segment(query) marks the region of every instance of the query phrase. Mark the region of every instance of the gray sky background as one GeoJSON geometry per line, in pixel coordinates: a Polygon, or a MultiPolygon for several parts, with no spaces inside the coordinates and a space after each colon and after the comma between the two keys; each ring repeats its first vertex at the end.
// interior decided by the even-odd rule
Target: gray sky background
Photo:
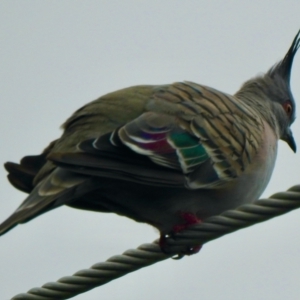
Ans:
{"type": "MultiPolygon", "coordinates": [[[[284,56],[300,26],[300,0],[272,1],[179,1],[175,0],[129,1],[4,1],[0,1],[0,162],[17,161],[26,155],[37,154],[61,133],[59,127],[72,112],[86,103],[110,91],[137,84],[160,84],[188,80],[212,86],[225,92],[234,93],[245,80],[265,71],[284,56]]],[[[299,237],[300,211],[296,211],[227,236],[206,244],[199,254],[177,261],[169,260],[141,270],[74,298],[82,300],[107,299],[174,299],[232,300],[299,299],[300,241],[299,237]]],[[[17,294],[105,260],[111,256],[154,240],[158,235],[155,229],[112,214],[101,214],[61,207],[14,229],[0,238],[0,299],[8,299],[17,294]]],[[[267,196],[300,183],[299,176],[300,164],[299,153],[293,154],[285,143],[280,142],[277,164],[271,181],[263,196],[267,196]]],[[[0,168],[0,220],[6,219],[26,195],[17,191],[6,181],[6,172],[0,168]]],[[[295,99],[300,99],[300,52],[295,60],[292,75],[292,88],[295,99]]],[[[300,149],[300,124],[298,118],[292,127],[300,149]]]]}

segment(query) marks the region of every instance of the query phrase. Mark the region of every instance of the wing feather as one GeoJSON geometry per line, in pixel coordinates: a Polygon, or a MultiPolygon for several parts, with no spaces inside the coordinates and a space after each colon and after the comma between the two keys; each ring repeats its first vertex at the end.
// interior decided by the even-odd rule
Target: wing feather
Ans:
{"type": "MultiPolygon", "coordinates": [[[[0,225],[0,235],[18,223],[22,223],[48,210],[63,204],[69,204],[75,207],[85,208],[83,202],[76,204],[76,199],[93,189],[99,188],[99,181],[102,177],[114,180],[129,181],[146,185],[170,188],[209,189],[221,186],[241,175],[253,161],[261,144],[264,130],[263,121],[256,111],[236,98],[208,87],[189,82],[183,82],[170,85],[132,87],[103,96],[80,109],[66,121],[63,127],[65,131],[61,138],[53,142],[40,156],[24,158],[20,164],[6,163],[6,167],[9,172],[8,178],[15,187],[30,194],[12,216],[0,225]]],[[[89,209],[102,206],[92,204],[89,209]]]]}

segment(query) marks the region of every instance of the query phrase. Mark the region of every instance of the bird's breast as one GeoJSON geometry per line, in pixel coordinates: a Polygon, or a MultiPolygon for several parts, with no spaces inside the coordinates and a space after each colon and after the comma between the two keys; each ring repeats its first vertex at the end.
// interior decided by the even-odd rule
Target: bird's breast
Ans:
{"type": "Polygon", "coordinates": [[[265,189],[269,182],[273,171],[276,159],[278,139],[275,133],[271,128],[268,123],[264,122],[264,128],[262,142],[256,154],[253,158],[251,162],[242,174],[237,178],[225,184],[217,190],[199,191],[200,202],[204,201],[205,203],[211,202],[201,209],[209,216],[219,214],[223,211],[230,209],[232,209],[244,204],[249,203],[259,198],[265,189]]]}

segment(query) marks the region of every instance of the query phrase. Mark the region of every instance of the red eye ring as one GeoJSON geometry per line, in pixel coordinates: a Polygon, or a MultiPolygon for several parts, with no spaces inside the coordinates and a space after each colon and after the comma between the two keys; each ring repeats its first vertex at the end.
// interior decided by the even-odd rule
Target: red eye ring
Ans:
{"type": "Polygon", "coordinates": [[[289,100],[288,100],[284,102],[283,107],[285,111],[290,118],[291,115],[293,110],[291,101],[289,100]]]}

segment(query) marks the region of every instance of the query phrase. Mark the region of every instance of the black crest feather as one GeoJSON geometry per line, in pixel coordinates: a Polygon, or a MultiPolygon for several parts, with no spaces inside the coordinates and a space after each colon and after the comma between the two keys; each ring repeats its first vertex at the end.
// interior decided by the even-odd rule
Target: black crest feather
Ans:
{"type": "Polygon", "coordinates": [[[299,30],[292,43],[292,44],[289,49],[284,58],[277,64],[268,72],[271,77],[278,76],[278,75],[284,79],[289,84],[290,80],[291,70],[293,62],[295,55],[300,47],[300,30],[299,30]]]}

